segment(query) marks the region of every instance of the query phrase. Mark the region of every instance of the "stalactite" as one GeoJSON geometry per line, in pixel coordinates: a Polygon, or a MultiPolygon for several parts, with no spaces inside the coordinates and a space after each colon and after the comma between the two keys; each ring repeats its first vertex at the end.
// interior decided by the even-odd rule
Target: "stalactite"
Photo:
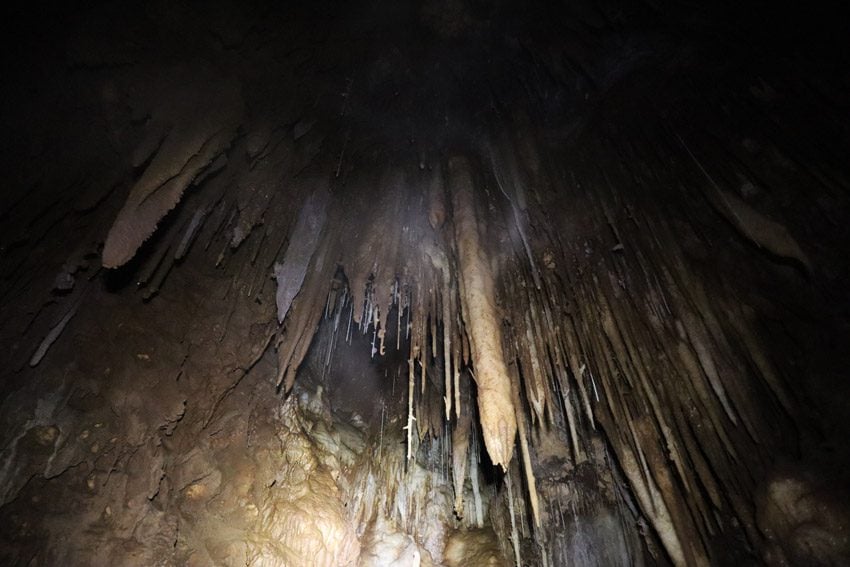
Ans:
{"type": "Polygon", "coordinates": [[[137,287],[148,287],[160,271],[164,263],[168,263],[166,258],[173,250],[173,244],[177,237],[178,230],[178,226],[175,224],[162,234],[162,243],[149,260],[145,263],[136,279],[136,283],[137,287]]]}
{"type": "Polygon", "coordinates": [[[76,314],[79,308],[84,295],[82,293],[66,310],[62,317],[52,327],[48,333],[41,342],[36,350],[32,355],[29,361],[29,367],[35,367],[40,363],[50,348],[64,331],[70,321],[76,314]]]}
{"type": "MultiPolygon", "coordinates": [[[[531,455],[525,423],[525,413],[522,406],[518,403],[515,407],[519,441],[522,457],[523,469],[529,496],[535,529],[541,528],[541,521],[539,499],[536,483],[531,461],[531,455]]],[[[512,387],[514,399],[520,401],[520,393],[517,378],[512,381],[512,387]]]]}
{"type": "Polygon", "coordinates": [[[813,267],[808,257],[784,226],[766,217],[754,209],[744,201],[730,192],[722,189],[697,158],[679,136],[680,141],[690,157],[715,190],[718,197],[716,201],[720,209],[744,236],[757,245],[782,258],[787,258],[795,260],[810,273],[813,267]]]}
{"type": "MultiPolygon", "coordinates": [[[[448,323],[453,334],[451,358],[445,359],[445,363],[448,367],[450,359],[453,372],[453,378],[455,397],[455,417],[459,418],[462,411],[460,397],[460,387],[461,375],[460,368],[461,364],[460,357],[460,344],[463,340],[458,336],[463,333],[459,332],[457,300],[457,289],[454,285],[451,294],[451,313],[453,313],[448,323]]],[[[466,412],[472,411],[467,405],[466,412]]]]}
{"type": "Polygon", "coordinates": [[[431,226],[434,231],[440,231],[446,221],[447,213],[447,209],[441,168],[438,163],[430,174],[430,181],[428,189],[428,219],[431,226]]]}
{"type": "Polygon", "coordinates": [[[415,377],[415,364],[416,358],[412,351],[407,361],[408,367],[408,379],[407,402],[407,423],[405,427],[407,439],[407,462],[411,461],[414,457],[413,442],[413,428],[415,419],[414,414],[415,377]]]}
{"type": "Polygon", "coordinates": [[[451,418],[452,406],[453,402],[456,407],[456,415],[460,417],[460,411],[459,402],[460,394],[457,390],[457,385],[453,381],[452,369],[451,348],[452,340],[451,336],[452,330],[452,319],[451,302],[452,290],[450,285],[449,274],[446,272],[442,272],[442,291],[441,295],[443,336],[442,349],[444,371],[445,403],[445,418],[448,422],[451,418]]]}
{"type": "Polygon", "coordinates": [[[516,429],[514,406],[508,375],[502,352],[501,327],[498,320],[494,297],[495,291],[494,284],[480,239],[479,222],[475,210],[473,178],[467,159],[454,157],[449,162],[449,186],[452,194],[454,227],[458,258],[463,318],[468,334],[475,370],[474,377],[478,386],[478,403],[482,430],[487,448],[493,462],[506,468],[511,459],[516,429]]]}
{"type": "MultiPolygon", "coordinates": [[[[427,435],[433,431],[432,427],[431,414],[429,410],[434,400],[434,396],[427,396],[428,386],[426,377],[427,371],[427,355],[421,357],[420,362],[420,381],[421,385],[420,390],[418,407],[416,413],[419,417],[417,420],[417,427],[420,443],[424,440],[427,435]]],[[[440,424],[443,420],[434,420],[435,423],[440,424]]]]}
{"type": "Polygon", "coordinates": [[[224,80],[210,91],[215,93],[207,102],[204,109],[194,107],[194,102],[184,92],[177,95],[178,104],[169,105],[162,120],[183,122],[183,126],[172,130],[166,137],[142,177],[132,190],[107,235],[102,255],[103,267],[115,268],[129,261],[143,242],[151,236],[162,217],[175,207],[192,181],[210,167],[231,142],[241,119],[243,105],[238,86],[224,80]]]}
{"type": "Polygon", "coordinates": [[[186,254],[207,217],[208,211],[206,208],[199,208],[194,213],[191,220],[187,226],[176,250],[174,256],[176,260],[182,259],[186,254]]]}
{"type": "MultiPolygon", "coordinates": [[[[472,423],[470,412],[468,410],[461,413],[460,417],[455,421],[452,431],[451,441],[452,455],[452,476],[455,494],[454,505],[455,514],[463,516],[463,498],[467,464],[473,456],[470,450],[470,438],[472,423]]],[[[473,470],[472,474],[477,474],[477,470],[473,470]]]]}
{"type": "Polygon", "coordinates": [[[519,567],[522,565],[522,561],[520,549],[520,540],[516,522],[516,515],[514,503],[512,483],[510,474],[506,472],[505,479],[505,484],[507,488],[507,497],[509,509],[511,532],[511,539],[514,555],[515,566],[519,567]]]}
{"type": "Polygon", "coordinates": [[[638,468],[634,455],[628,447],[622,445],[618,451],[618,459],[644,511],[649,517],[655,527],[668,554],[675,565],[688,565],[680,537],[663,502],[658,502],[651,487],[651,480],[646,481],[638,468]]]}
{"type": "MultiPolygon", "coordinates": [[[[138,408],[119,407],[133,390],[123,374],[157,373],[157,386],[189,401],[185,424],[197,418],[221,444],[231,428],[222,408],[251,368],[264,372],[274,365],[263,356],[273,340],[277,356],[276,382],[286,405],[304,392],[292,389],[302,373],[328,387],[346,377],[341,350],[364,343],[385,378],[356,384],[382,390],[377,451],[348,470],[333,468],[354,486],[348,512],[362,542],[378,545],[377,530],[409,538],[429,522],[453,529],[505,525],[507,508],[516,563],[546,564],[573,522],[576,535],[609,509],[575,495],[597,471],[625,473],[617,492],[629,502],[611,513],[625,531],[640,523],[652,554],[658,539],[674,565],[724,562],[726,541],[740,541],[742,553],[766,548],[752,505],[778,455],[795,451],[809,433],[799,377],[801,355],[783,347],[798,340],[809,299],[822,295],[820,271],[838,281],[840,256],[818,238],[840,225],[847,207],[840,151],[814,133],[797,141],[773,82],[741,80],[740,92],[699,92],[704,82],[675,81],[673,100],[633,92],[620,78],[634,63],[618,59],[617,69],[582,59],[603,46],[587,41],[581,56],[528,36],[496,63],[516,74],[516,81],[494,81],[480,106],[474,92],[463,93],[477,112],[453,108],[453,92],[440,92],[424,120],[390,93],[420,71],[397,68],[393,60],[411,55],[401,48],[382,52],[380,62],[342,77],[340,65],[317,52],[359,51],[362,40],[323,24],[322,47],[308,54],[297,48],[266,66],[288,78],[283,88],[247,88],[253,70],[225,77],[201,61],[172,68],[135,63],[80,65],[85,71],[122,69],[114,83],[102,87],[111,112],[126,112],[128,125],[110,131],[95,172],[55,166],[61,174],[28,173],[2,212],[2,331],[12,373],[25,372],[27,359],[53,385],[86,374],[74,383],[73,406],[107,406],[126,439],[115,453],[148,455],[134,443],[143,435],[160,457],[183,413],[166,411],[166,426],[137,433],[138,408]],[[215,335],[199,343],[192,326],[173,338],[175,355],[162,348],[129,370],[114,363],[100,385],[86,360],[60,368],[44,355],[60,340],[91,340],[75,327],[114,309],[119,318],[132,311],[119,303],[123,275],[131,276],[149,308],[204,288],[193,301],[215,335]],[[46,254],[42,244],[78,229],[85,253],[101,251],[105,275],[100,312],[80,310],[81,263],[66,253],[46,254]],[[682,100],[719,119],[690,124],[682,100]],[[760,248],[782,262],[752,265],[741,260],[760,248]],[[181,359],[173,381],[162,378],[171,354],[181,359]],[[62,176],[80,179],[62,186],[55,199],[46,189],[62,176]],[[30,286],[50,295],[16,306],[30,286]],[[749,113],[744,140],[729,123],[749,113]],[[233,373],[198,371],[211,360],[233,373]],[[800,192],[811,184],[822,191],[814,201],[800,192]],[[124,156],[117,166],[104,164],[109,151],[124,156]],[[184,269],[174,296],[166,287],[184,269]],[[239,350],[250,337],[250,357],[239,350]]],[[[10,459],[36,487],[72,461],[119,478],[127,463],[80,456],[71,411],[43,417],[52,392],[35,379],[26,386],[38,394],[36,444],[50,449],[59,432],[46,472],[10,459]]],[[[256,26],[239,41],[206,31],[237,61],[263,56],[275,42],[256,26]]],[[[139,491],[163,518],[173,510],[170,462],[155,463],[155,486],[139,491]]],[[[670,74],[642,56],[641,73],[669,85],[670,74]]],[[[836,106],[822,86],[805,85],[818,93],[816,108],[836,106]]],[[[11,453],[25,434],[11,428],[4,441],[11,453]]],[[[315,443],[328,424],[317,423],[310,432],[315,443]]],[[[39,157],[56,151],[36,140],[39,157]]],[[[468,74],[461,64],[451,82],[468,74]]]]}
{"type": "Polygon", "coordinates": [[[282,327],[279,331],[276,346],[278,357],[278,372],[276,382],[279,389],[282,384],[286,393],[292,388],[298,368],[306,355],[323,313],[329,287],[336,266],[327,258],[330,235],[325,235],[318,249],[313,255],[302,288],[310,291],[302,294],[290,309],[282,327]]]}
{"type": "Polygon", "coordinates": [[[293,300],[301,289],[310,262],[318,247],[326,219],[329,196],[327,188],[320,185],[308,196],[303,205],[289,240],[289,244],[280,263],[275,265],[275,278],[277,282],[276,304],[278,321],[282,323],[288,313],[293,300]]]}
{"type": "Polygon", "coordinates": [[[719,400],[727,416],[733,424],[737,424],[737,416],[730,404],[714,361],[709,350],[702,325],[687,310],[682,313],[683,320],[683,326],[688,336],[691,346],[695,352],[703,370],[715,394],[719,400]]]}
{"type": "Polygon", "coordinates": [[[585,377],[586,365],[579,364],[578,353],[578,341],[574,339],[574,327],[571,319],[563,325],[562,334],[565,343],[563,347],[567,354],[569,362],[569,367],[578,385],[583,408],[587,419],[594,431],[596,429],[594,414],[590,398],[585,383],[585,377]]]}
{"type": "Polygon", "coordinates": [[[751,330],[746,328],[747,324],[753,325],[753,309],[745,305],[740,305],[741,317],[733,316],[728,319],[738,332],[738,336],[745,346],[745,350],[762,377],[778,400],[785,411],[790,415],[796,414],[795,405],[787,388],[781,381],[763,348],[755,339],[751,330]]]}
{"type": "Polygon", "coordinates": [[[513,217],[514,224],[531,270],[532,276],[536,289],[541,289],[541,280],[527,232],[524,214],[526,207],[524,189],[517,172],[512,151],[504,152],[499,156],[495,155],[495,150],[491,147],[488,151],[490,159],[490,164],[497,184],[501,192],[509,202],[513,217]],[[499,166],[503,163],[507,163],[510,173],[506,175],[499,166]],[[511,182],[511,192],[515,194],[513,199],[506,186],[511,182]]]}

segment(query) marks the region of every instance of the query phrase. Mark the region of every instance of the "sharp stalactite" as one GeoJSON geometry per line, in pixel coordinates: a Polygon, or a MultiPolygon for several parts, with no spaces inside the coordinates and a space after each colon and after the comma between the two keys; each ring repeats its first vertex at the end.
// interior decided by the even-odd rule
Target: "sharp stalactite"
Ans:
{"type": "Polygon", "coordinates": [[[541,3],[428,0],[421,2],[212,3],[160,2],[18,9],[3,19],[14,28],[4,35],[0,234],[0,559],[3,565],[227,565],[338,566],[850,564],[849,349],[850,85],[839,6],[622,1],[541,3]]]}

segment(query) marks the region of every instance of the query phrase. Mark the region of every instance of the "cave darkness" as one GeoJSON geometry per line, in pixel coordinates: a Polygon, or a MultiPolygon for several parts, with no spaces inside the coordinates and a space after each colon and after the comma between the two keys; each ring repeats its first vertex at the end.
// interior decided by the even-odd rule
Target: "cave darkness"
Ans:
{"type": "Polygon", "coordinates": [[[592,0],[533,2],[468,0],[267,2],[156,0],[3,8],[0,173],[0,552],[1,565],[549,566],[578,565],[850,565],[850,291],[850,33],[838,2],[592,0]]]}

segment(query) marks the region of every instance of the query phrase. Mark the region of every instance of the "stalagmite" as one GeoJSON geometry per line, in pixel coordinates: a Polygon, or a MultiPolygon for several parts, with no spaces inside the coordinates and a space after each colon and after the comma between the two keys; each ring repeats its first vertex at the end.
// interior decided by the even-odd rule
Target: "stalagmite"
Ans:
{"type": "Polygon", "coordinates": [[[511,460],[517,427],[510,381],[502,350],[502,335],[501,326],[495,302],[495,286],[486,252],[482,245],[481,224],[476,212],[474,184],[469,162],[466,158],[455,157],[450,159],[448,167],[449,185],[452,196],[455,241],[457,249],[463,318],[469,340],[475,372],[474,377],[477,385],[479,410],[482,431],[487,449],[493,463],[506,468],[511,460]]]}

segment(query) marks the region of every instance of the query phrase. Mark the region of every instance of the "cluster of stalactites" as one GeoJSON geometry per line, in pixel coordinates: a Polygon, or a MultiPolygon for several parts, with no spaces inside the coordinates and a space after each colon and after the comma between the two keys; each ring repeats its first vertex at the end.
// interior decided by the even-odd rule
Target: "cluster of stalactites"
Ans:
{"type": "MultiPolygon", "coordinates": [[[[517,446],[535,526],[545,524],[546,512],[537,500],[533,467],[535,431],[552,426],[562,432],[574,464],[586,459],[588,434],[600,424],[642,512],[654,527],[669,556],[678,564],[707,562],[710,540],[734,517],[754,542],[758,538],[747,502],[755,488],[747,479],[776,434],[765,425],[786,418],[795,406],[753,329],[755,312],[728,289],[705,287],[688,262],[664,209],[629,202],[626,194],[584,188],[638,180],[609,163],[605,174],[578,170],[559,178],[570,179],[571,189],[554,188],[529,135],[519,135],[517,145],[500,140],[477,155],[455,156],[423,168],[389,168],[376,179],[351,179],[346,187],[331,187],[329,178],[304,178],[290,188],[301,209],[271,199],[270,180],[253,171],[250,196],[236,217],[226,209],[227,176],[214,177],[205,191],[214,198],[208,203],[185,209],[148,265],[159,275],[142,274],[139,282],[154,280],[153,291],[196,239],[205,250],[220,236],[231,231],[216,262],[226,261],[226,253],[249,241],[251,253],[237,269],[233,287],[260,296],[272,270],[277,281],[279,385],[289,390],[323,315],[333,314],[337,334],[372,333],[372,355],[379,356],[389,348],[408,348],[408,457],[414,457],[414,434],[438,436],[450,429],[457,510],[461,508],[472,428],[479,428],[492,463],[508,468],[517,446]],[[610,245],[592,231],[579,239],[564,236],[569,228],[542,210],[542,203],[558,202],[565,194],[584,211],[585,225],[613,231],[618,243],[608,254],[593,253],[610,245]],[[634,222],[617,224],[613,210],[630,209],[634,222]],[[754,401],[760,391],[768,391],[778,404],[763,406],[754,401]],[[348,283],[326,292],[341,266],[348,283]],[[349,311],[334,309],[340,298],[349,311]]],[[[695,163],[686,180],[701,179],[707,196],[745,237],[778,255],[808,261],[787,230],[723,191],[689,148],[678,163],[695,163]]],[[[140,202],[147,205],[166,193],[153,186],[152,198],[141,184],[140,202]]],[[[179,194],[150,214],[170,208],[179,194]]],[[[281,145],[279,161],[291,150],[281,145]]]]}
{"type": "MultiPolygon", "coordinates": [[[[458,156],[419,172],[414,180],[395,170],[378,180],[378,204],[366,209],[351,201],[350,206],[366,217],[359,226],[381,227],[360,233],[358,239],[336,240],[326,232],[321,239],[298,237],[299,227],[309,226],[316,216],[316,197],[307,198],[283,261],[278,267],[279,316],[283,321],[278,347],[282,385],[288,390],[302,356],[322,313],[333,319],[334,332],[349,339],[354,332],[370,335],[372,356],[383,356],[389,348],[408,349],[406,441],[408,460],[413,459],[422,437],[448,435],[452,446],[452,477],[455,490],[455,509],[462,515],[465,481],[478,482],[477,453],[472,460],[473,428],[479,430],[491,462],[508,469],[518,436],[536,524],[540,521],[526,425],[526,396],[534,410],[534,421],[539,422],[553,406],[543,372],[535,366],[522,395],[516,360],[519,345],[541,330],[524,326],[533,323],[530,314],[516,327],[523,329],[521,337],[505,325],[502,273],[506,243],[494,239],[493,207],[470,158],[458,156]],[[331,276],[332,257],[343,269],[349,284],[341,296],[344,306],[336,309],[341,294],[336,290],[329,298],[319,294],[321,280],[331,276]],[[294,302],[290,291],[292,273],[301,285],[294,302]]],[[[545,339],[535,336],[535,346],[545,339]]]]}
{"type": "MultiPolygon", "coordinates": [[[[395,325],[395,349],[409,342],[407,443],[409,459],[415,457],[416,435],[442,435],[448,422],[453,446],[452,468],[457,510],[461,509],[472,425],[479,427],[491,461],[508,469],[516,445],[535,527],[546,522],[538,498],[533,467],[535,430],[558,426],[575,464],[586,459],[589,434],[600,423],[644,515],[648,518],[671,559],[678,564],[708,562],[710,542],[729,516],[737,518],[754,539],[752,516],[743,503],[753,489],[740,483],[739,470],[751,465],[740,457],[752,441],[768,439],[763,426],[772,418],[755,404],[752,389],[766,387],[788,412],[793,404],[749,326],[750,310],[734,306],[734,298],[722,294],[712,298],[693,275],[663,218],[650,210],[656,229],[648,234],[622,226],[616,236],[632,244],[625,269],[620,248],[576,275],[563,272],[569,258],[588,254],[576,244],[536,252],[528,240],[528,212],[522,184],[543,178],[539,170],[519,168],[493,149],[487,174],[473,167],[477,160],[456,156],[421,174],[418,186],[396,173],[383,181],[381,213],[370,217],[381,227],[344,246],[337,257],[348,275],[353,299],[365,294],[364,309],[352,307],[350,317],[359,331],[373,333],[373,355],[386,351],[386,329],[395,325]],[[477,411],[469,406],[468,375],[474,380],[477,411]],[[728,336],[738,337],[746,349],[731,349],[728,336]],[[657,247],[659,238],[670,244],[662,255],[657,247]],[[394,304],[396,321],[386,320],[394,304]],[[503,240],[493,236],[501,229],[507,234],[503,240]]],[[[583,195],[601,225],[611,221],[605,195],[583,195]]]]}
{"type": "MultiPolygon", "coordinates": [[[[298,249],[296,253],[285,252],[284,262],[276,269],[283,298],[277,306],[285,328],[280,344],[282,381],[288,389],[306,347],[300,337],[310,336],[318,321],[314,310],[321,295],[315,292],[314,279],[326,277],[334,256],[345,271],[353,299],[366,295],[362,310],[354,299],[349,316],[360,332],[372,332],[373,354],[385,354],[388,328],[395,325],[396,349],[402,346],[402,336],[409,341],[409,373],[411,393],[416,372],[422,389],[426,383],[427,357],[441,358],[444,377],[443,399],[446,419],[457,419],[463,414],[460,383],[462,370],[470,368],[476,384],[480,425],[489,455],[495,464],[507,466],[512,457],[516,428],[514,393],[502,347],[502,317],[496,305],[496,279],[492,270],[492,253],[486,245],[485,217],[478,214],[472,169],[465,158],[449,159],[446,176],[440,166],[423,175],[424,191],[412,191],[399,171],[381,178],[379,207],[364,212],[381,230],[369,230],[354,241],[293,237],[290,246],[298,249]],[[290,288],[293,274],[303,283],[294,305],[290,288]],[[387,320],[393,304],[396,308],[396,321],[387,320]],[[446,223],[449,201],[454,212],[450,223],[446,223]]],[[[296,221],[295,232],[316,217],[315,197],[307,200],[301,215],[309,219],[296,221]]],[[[414,422],[413,399],[410,395],[410,425],[414,422]]]]}

